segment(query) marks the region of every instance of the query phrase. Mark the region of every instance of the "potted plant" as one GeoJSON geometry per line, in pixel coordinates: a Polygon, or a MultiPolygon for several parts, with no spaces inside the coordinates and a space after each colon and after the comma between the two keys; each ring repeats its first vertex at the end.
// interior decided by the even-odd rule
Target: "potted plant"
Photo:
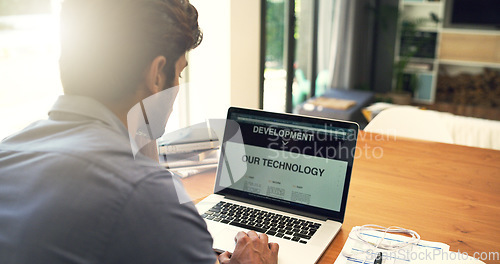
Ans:
{"type": "Polygon", "coordinates": [[[406,66],[410,60],[411,56],[400,57],[400,59],[394,64],[395,74],[395,79],[396,83],[390,95],[393,103],[406,105],[411,104],[412,100],[413,93],[417,86],[417,75],[414,73],[405,72],[406,66]]]}
{"type": "MultiPolygon", "coordinates": [[[[411,104],[413,94],[418,87],[418,77],[415,71],[409,71],[407,67],[412,58],[418,54],[422,44],[420,39],[419,41],[415,41],[403,46],[401,43],[399,58],[394,65],[394,77],[395,83],[393,86],[392,92],[390,95],[394,104],[411,104]]],[[[418,30],[423,24],[430,22],[438,23],[439,19],[436,14],[430,13],[429,18],[419,18],[411,20],[405,18],[401,23],[401,36],[411,39],[417,36],[418,30]]]]}
{"type": "MultiPolygon", "coordinates": [[[[417,52],[419,47],[416,45],[412,45],[405,48],[401,48],[399,59],[394,64],[394,75],[395,83],[389,96],[394,104],[411,104],[413,93],[417,87],[417,81],[418,79],[416,73],[407,71],[407,65],[417,52]]],[[[422,18],[413,21],[409,20],[404,20],[401,24],[401,36],[414,36],[419,26],[427,20],[422,18]]]]}

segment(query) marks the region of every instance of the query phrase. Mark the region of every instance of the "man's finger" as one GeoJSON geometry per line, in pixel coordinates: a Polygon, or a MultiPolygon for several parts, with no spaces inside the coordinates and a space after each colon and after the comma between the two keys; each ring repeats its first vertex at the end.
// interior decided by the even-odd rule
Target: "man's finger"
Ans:
{"type": "Polygon", "coordinates": [[[230,259],[231,253],[230,253],[227,251],[226,251],[222,253],[218,256],[218,259],[221,264],[225,264],[230,262],[230,259]]]}
{"type": "Polygon", "coordinates": [[[268,244],[268,236],[266,234],[262,233],[259,235],[259,236],[262,241],[263,241],[264,245],[267,244],[268,244]]]}
{"type": "Polygon", "coordinates": [[[246,234],[248,234],[248,238],[249,237],[252,239],[258,239],[259,237],[259,235],[254,231],[250,231],[246,234]]]}
{"type": "Polygon", "coordinates": [[[270,244],[269,242],[269,247],[272,253],[274,254],[278,254],[279,248],[279,244],[271,242],[270,244]]]}
{"type": "Polygon", "coordinates": [[[242,238],[244,237],[248,237],[247,233],[246,233],[242,231],[241,231],[237,233],[235,237],[235,242],[236,242],[242,238]]]}

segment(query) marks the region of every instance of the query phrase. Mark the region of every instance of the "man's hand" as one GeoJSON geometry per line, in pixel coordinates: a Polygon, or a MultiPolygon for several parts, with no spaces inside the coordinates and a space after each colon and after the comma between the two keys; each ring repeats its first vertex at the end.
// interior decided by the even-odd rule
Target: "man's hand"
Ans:
{"type": "Polygon", "coordinates": [[[219,262],[222,264],[277,264],[279,246],[275,243],[269,243],[267,234],[258,234],[254,231],[249,231],[248,233],[240,232],[235,236],[236,245],[233,255],[227,251],[219,255],[219,262]]]}

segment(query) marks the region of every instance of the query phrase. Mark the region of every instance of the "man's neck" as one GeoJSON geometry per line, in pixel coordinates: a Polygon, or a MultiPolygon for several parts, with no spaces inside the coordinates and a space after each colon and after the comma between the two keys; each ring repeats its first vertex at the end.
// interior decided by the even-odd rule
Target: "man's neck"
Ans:
{"type": "MultiPolygon", "coordinates": [[[[131,101],[136,103],[121,104],[111,103],[105,104],[109,109],[110,111],[114,113],[123,124],[128,130],[128,124],[127,119],[128,113],[132,107],[138,103],[139,101],[135,100],[131,101]]],[[[158,153],[157,144],[156,140],[153,140],[147,144],[140,149],[140,152],[146,156],[158,162],[159,162],[159,158],[158,153]]]]}

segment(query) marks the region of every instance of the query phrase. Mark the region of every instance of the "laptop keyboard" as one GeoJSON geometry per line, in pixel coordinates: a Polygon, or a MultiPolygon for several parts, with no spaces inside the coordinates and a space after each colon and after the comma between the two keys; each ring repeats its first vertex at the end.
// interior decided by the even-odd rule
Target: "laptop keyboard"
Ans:
{"type": "Polygon", "coordinates": [[[269,235],[306,244],[308,241],[321,225],[321,224],[313,222],[265,211],[234,204],[221,201],[206,212],[201,216],[205,219],[220,222],[226,224],[244,228],[269,235]]]}

